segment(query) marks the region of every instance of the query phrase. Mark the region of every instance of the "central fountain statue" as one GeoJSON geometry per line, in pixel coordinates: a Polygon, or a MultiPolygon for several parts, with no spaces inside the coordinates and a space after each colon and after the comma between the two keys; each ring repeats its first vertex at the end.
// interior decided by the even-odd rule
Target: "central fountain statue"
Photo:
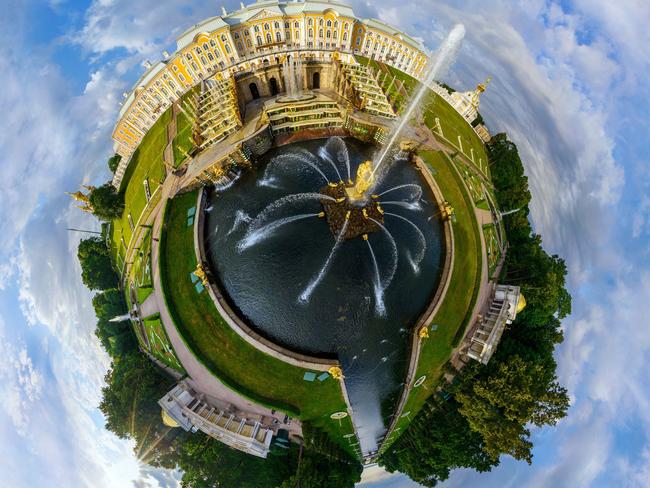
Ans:
{"type": "Polygon", "coordinates": [[[370,188],[374,185],[375,180],[372,161],[368,160],[360,164],[357,170],[356,179],[353,185],[346,187],[346,192],[348,199],[354,202],[360,202],[367,199],[366,194],[370,188]]]}

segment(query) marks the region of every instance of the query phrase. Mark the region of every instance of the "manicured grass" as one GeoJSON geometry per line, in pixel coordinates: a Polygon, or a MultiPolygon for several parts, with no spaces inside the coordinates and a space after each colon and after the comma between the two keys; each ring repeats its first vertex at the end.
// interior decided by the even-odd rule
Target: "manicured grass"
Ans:
{"type": "Polygon", "coordinates": [[[173,143],[174,163],[175,167],[179,167],[182,162],[187,158],[186,153],[188,154],[193,150],[194,145],[192,137],[193,129],[192,124],[186,115],[181,110],[177,116],[177,133],[173,143]]]}
{"type": "MultiPolygon", "coordinates": [[[[434,176],[445,198],[454,208],[453,230],[454,236],[454,265],[450,282],[446,295],[432,322],[437,327],[423,343],[415,378],[425,375],[428,377],[422,386],[412,389],[402,413],[411,412],[408,417],[400,419],[397,425],[402,433],[428,397],[433,394],[442,372],[442,367],[449,359],[451,352],[458,342],[458,333],[464,329],[468,322],[475,302],[480,284],[481,262],[481,253],[479,231],[474,212],[473,203],[463,186],[460,178],[449,159],[439,152],[426,151],[420,153],[421,158],[435,171],[434,176]]],[[[397,438],[395,434],[384,448],[397,438]]]]}
{"type": "Polygon", "coordinates": [[[488,271],[490,276],[492,276],[496,268],[496,266],[500,257],[500,252],[496,230],[494,224],[483,225],[483,231],[486,248],[488,264],[488,271]]]}
{"type": "Polygon", "coordinates": [[[135,226],[147,204],[144,182],[147,178],[149,185],[150,193],[153,194],[164,179],[166,174],[163,157],[164,150],[167,144],[167,126],[171,118],[171,109],[168,109],[154,124],[147,133],[132,156],[121,184],[120,191],[124,194],[125,208],[122,218],[113,221],[112,232],[113,244],[117,250],[120,246],[120,239],[123,237],[127,247],[133,234],[128,219],[129,213],[135,226]]]}
{"type": "Polygon", "coordinates": [[[133,263],[130,269],[130,278],[136,293],[138,303],[142,304],[153,291],[151,261],[151,231],[146,229],[138,250],[134,254],[133,263]]]}
{"type": "Polygon", "coordinates": [[[339,411],[345,411],[346,407],[338,381],[330,378],[324,381],[307,382],[302,379],[307,370],[287,364],[254,348],[233,331],[219,314],[207,291],[197,292],[190,275],[197,265],[193,245],[193,228],[187,225],[187,210],[196,204],[197,192],[190,192],[167,202],[164,230],[161,239],[160,269],[166,301],[177,328],[189,347],[200,361],[224,383],[241,394],[257,402],[288,413],[305,421],[309,421],[330,433],[332,439],[351,453],[348,441],[341,436],[354,432],[349,417],[340,422],[329,419],[330,414],[339,411]]]}
{"type": "Polygon", "coordinates": [[[149,352],[157,359],[167,366],[183,374],[185,371],[175,355],[172,345],[167,335],[160,318],[156,317],[147,318],[143,320],[145,330],[150,347],[149,352]]]}

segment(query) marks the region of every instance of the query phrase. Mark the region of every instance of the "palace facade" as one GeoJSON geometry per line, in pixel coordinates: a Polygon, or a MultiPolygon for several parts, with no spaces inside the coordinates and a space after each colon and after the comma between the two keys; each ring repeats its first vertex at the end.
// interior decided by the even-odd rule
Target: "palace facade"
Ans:
{"type": "MultiPolygon", "coordinates": [[[[277,65],[289,52],[310,62],[318,61],[329,62],[333,59],[357,54],[378,60],[420,79],[428,59],[423,44],[379,20],[357,18],[350,6],[339,1],[296,1],[262,0],[229,13],[222,9],[222,15],[209,18],[193,26],[177,38],[177,51],[172,54],[163,51],[163,59],[153,64],[145,62],[146,71],[130,92],[126,93],[113,134],[116,152],[122,156],[123,164],[115,176],[120,179],[129,158],[151,126],[170,105],[195,85],[208,78],[223,79],[277,65]]],[[[319,88],[319,80],[307,79],[307,88],[319,88]]],[[[267,95],[259,92],[250,94],[251,98],[267,95]]]]}

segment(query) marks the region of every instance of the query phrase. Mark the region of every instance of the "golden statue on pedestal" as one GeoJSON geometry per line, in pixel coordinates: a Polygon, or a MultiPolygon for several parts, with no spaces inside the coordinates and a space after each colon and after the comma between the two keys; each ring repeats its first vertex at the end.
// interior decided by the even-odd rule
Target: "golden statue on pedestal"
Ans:
{"type": "Polygon", "coordinates": [[[365,193],[372,187],[375,181],[374,174],[374,170],[372,161],[368,160],[359,165],[354,185],[346,188],[346,192],[349,199],[353,201],[362,199],[365,197],[365,193]]]}
{"type": "Polygon", "coordinates": [[[84,211],[89,213],[93,213],[94,209],[90,203],[89,197],[91,192],[95,190],[95,186],[86,185],[82,185],[82,188],[86,189],[89,193],[85,194],[80,190],[73,193],[64,192],[69,195],[76,201],[81,203],[81,205],[77,205],[77,207],[84,211]]]}
{"type": "Polygon", "coordinates": [[[425,339],[429,338],[429,330],[427,326],[424,326],[419,330],[418,335],[420,339],[425,339]]]}
{"type": "Polygon", "coordinates": [[[340,380],[344,378],[343,373],[340,367],[336,366],[333,366],[328,369],[328,373],[335,379],[340,380]]]}
{"type": "Polygon", "coordinates": [[[198,277],[201,282],[202,286],[207,286],[209,282],[208,279],[207,275],[201,263],[198,263],[196,269],[193,273],[194,275],[198,277]]]}

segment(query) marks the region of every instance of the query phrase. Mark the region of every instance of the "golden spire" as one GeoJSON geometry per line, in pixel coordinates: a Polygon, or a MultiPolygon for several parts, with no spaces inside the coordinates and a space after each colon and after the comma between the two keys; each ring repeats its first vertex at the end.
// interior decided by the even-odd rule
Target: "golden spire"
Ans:
{"type": "Polygon", "coordinates": [[[89,203],[89,196],[85,194],[80,191],[79,191],[72,193],[68,192],[64,192],[67,194],[71,196],[74,200],[87,204],[89,203]]]}
{"type": "Polygon", "coordinates": [[[471,103],[477,110],[480,102],[480,95],[486,90],[487,86],[491,80],[491,77],[488,77],[485,82],[478,84],[475,91],[471,93],[471,103]]]}

